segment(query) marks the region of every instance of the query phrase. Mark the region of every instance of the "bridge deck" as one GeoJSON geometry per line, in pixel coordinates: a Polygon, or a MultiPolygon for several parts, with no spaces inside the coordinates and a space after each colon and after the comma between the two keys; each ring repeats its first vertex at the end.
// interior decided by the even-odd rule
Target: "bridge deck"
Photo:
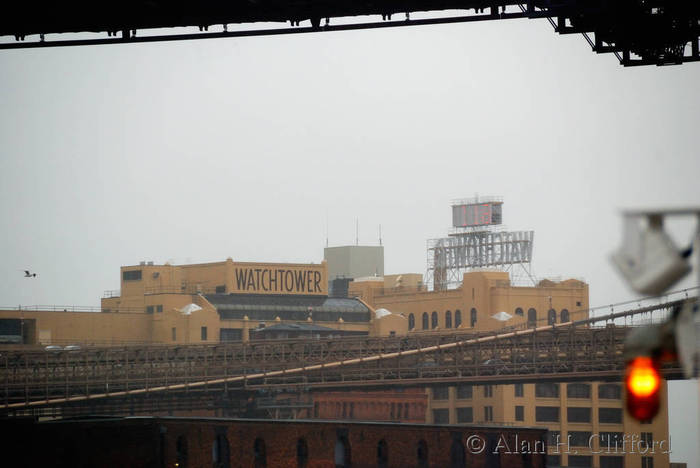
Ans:
{"type": "MultiPolygon", "coordinates": [[[[2,387],[2,408],[7,412],[33,407],[50,407],[63,404],[92,403],[98,399],[118,399],[165,394],[198,394],[213,397],[229,392],[276,388],[308,390],[315,388],[422,386],[439,383],[472,382],[507,383],[552,380],[620,380],[625,368],[623,356],[624,342],[629,327],[616,325],[592,326],[591,322],[602,321],[677,307],[681,300],[593,319],[496,334],[414,334],[406,337],[360,338],[337,340],[286,340],[252,343],[175,346],[154,346],[89,349],[57,353],[42,351],[7,351],[2,353],[0,380],[2,387]]],[[[676,363],[665,370],[669,378],[681,378],[680,367],[676,363]]]]}

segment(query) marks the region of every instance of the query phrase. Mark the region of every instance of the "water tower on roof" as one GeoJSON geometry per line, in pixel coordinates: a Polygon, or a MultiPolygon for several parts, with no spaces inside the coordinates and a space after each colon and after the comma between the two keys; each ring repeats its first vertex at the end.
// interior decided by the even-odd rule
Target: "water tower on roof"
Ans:
{"type": "Polygon", "coordinates": [[[433,290],[442,290],[457,287],[461,284],[463,273],[477,269],[492,268],[511,272],[514,277],[524,276],[532,280],[531,265],[534,231],[508,231],[503,228],[503,197],[478,197],[452,201],[452,227],[447,237],[427,240],[427,261],[426,284],[433,284],[433,290]]]}

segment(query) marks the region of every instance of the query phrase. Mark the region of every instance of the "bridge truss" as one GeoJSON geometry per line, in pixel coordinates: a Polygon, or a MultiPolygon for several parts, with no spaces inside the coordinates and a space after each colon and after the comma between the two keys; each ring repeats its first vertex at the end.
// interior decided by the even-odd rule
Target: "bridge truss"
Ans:
{"type": "Polygon", "coordinates": [[[373,1],[341,0],[330,2],[319,0],[270,0],[254,2],[226,2],[219,0],[209,0],[198,2],[150,0],[138,0],[130,2],[108,2],[95,9],[84,2],[70,1],[44,5],[38,9],[32,4],[17,4],[0,18],[0,37],[14,37],[17,42],[0,42],[2,49],[145,42],[305,33],[527,18],[546,18],[559,34],[583,34],[595,53],[614,53],[623,66],[677,64],[699,60],[700,6],[697,2],[680,2],[669,0],[535,0],[524,1],[454,0],[373,1]],[[283,28],[274,25],[287,22],[292,26],[283,28]],[[229,25],[244,25],[236,29],[229,30],[229,25]],[[192,32],[191,28],[198,28],[200,32],[192,32]]]}
{"type": "MultiPolygon", "coordinates": [[[[498,333],[437,333],[414,334],[404,337],[321,340],[279,340],[242,344],[232,344],[99,348],[54,354],[43,351],[4,351],[0,360],[2,390],[0,411],[8,415],[101,413],[124,414],[169,411],[176,409],[221,409],[228,415],[242,415],[247,408],[240,403],[252,392],[263,390],[306,392],[321,389],[416,387],[462,382],[503,384],[520,382],[620,380],[625,368],[623,356],[624,339],[630,327],[614,323],[619,319],[657,312],[668,312],[684,303],[682,299],[578,321],[498,333]]],[[[676,362],[664,370],[668,378],[682,378],[681,368],[676,362]]]]}

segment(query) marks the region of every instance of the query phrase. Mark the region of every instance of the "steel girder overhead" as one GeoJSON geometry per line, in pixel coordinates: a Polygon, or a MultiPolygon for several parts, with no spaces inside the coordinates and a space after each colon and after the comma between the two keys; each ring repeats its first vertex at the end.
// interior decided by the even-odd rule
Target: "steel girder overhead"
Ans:
{"type": "Polygon", "coordinates": [[[558,33],[582,33],[596,53],[615,53],[622,65],[673,64],[700,60],[698,41],[700,34],[700,4],[696,2],[682,2],[670,0],[534,0],[523,2],[504,0],[413,0],[407,1],[385,0],[374,1],[360,0],[241,0],[235,1],[209,0],[197,2],[187,1],[132,0],[125,2],[89,2],[82,0],[36,5],[20,3],[0,18],[0,36],[13,37],[18,41],[0,43],[0,49],[120,43],[300,33],[520,18],[548,18],[558,33]],[[294,26],[307,21],[302,27],[269,28],[228,30],[228,25],[237,24],[288,22],[294,26]],[[200,34],[173,30],[181,27],[199,27],[200,34]],[[347,18],[365,16],[369,22],[347,22],[347,18]],[[418,19],[410,19],[410,13],[433,12],[418,19]],[[79,33],[68,38],[45,36],[68,33],[79,33]],[[97,33],[99,37],[86,38],[80,33],[97,33]],[[447,17],[437,14],[448,10],[456,15],[447,17]],[[221,32],[208,32],[212,26],[219,26],[221,32]]]}

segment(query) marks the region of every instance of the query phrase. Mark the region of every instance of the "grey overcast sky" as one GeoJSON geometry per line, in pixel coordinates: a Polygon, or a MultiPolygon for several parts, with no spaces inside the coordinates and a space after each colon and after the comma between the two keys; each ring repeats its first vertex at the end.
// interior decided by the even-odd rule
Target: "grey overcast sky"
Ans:
{"type": "MultiPolygon", "coordinates": [[[[635,298],[608,262],[609,254],[621,243],[621,208],[700,205],[698,137],[700,118],[700,64],[666,67],[622,68],[613,56],[593,54],[582,37],[555,35],[547,21],[513,21],[257,38],[8,51],[0,51],[0,259],[0,305],[60,304],[97,305],[104,289],[119,289],[119,267],[143,261],[183,263],[233,259],[242,261],[321,262],[328,218],[330,246],[355,243],[355,219],[359,218],[360,244],[376,244],[381,223],[386,273],[425,272],[426,239],[444,235],[451,224],[450,200],[477,194],[504,196],[504,223],[511,229],[535,230],[534,273],[539,276],[584,278],[590,285],[590,304],[601,305],[635,298]],[[32,281],[22,277],[24,268],[39,273],[32,281]]],[[[697,402],[697,385],[671,384],[684,397],[672,399],[673,459],[699,467],[696,406],[691,421],[679,422],[697,402]]],[[[689,242],[692,224],[680,222],[672,227],[680,244],[689,242]]],[[[688,277],[679,287],[692,285],[697,279],[688,277]]]]}

